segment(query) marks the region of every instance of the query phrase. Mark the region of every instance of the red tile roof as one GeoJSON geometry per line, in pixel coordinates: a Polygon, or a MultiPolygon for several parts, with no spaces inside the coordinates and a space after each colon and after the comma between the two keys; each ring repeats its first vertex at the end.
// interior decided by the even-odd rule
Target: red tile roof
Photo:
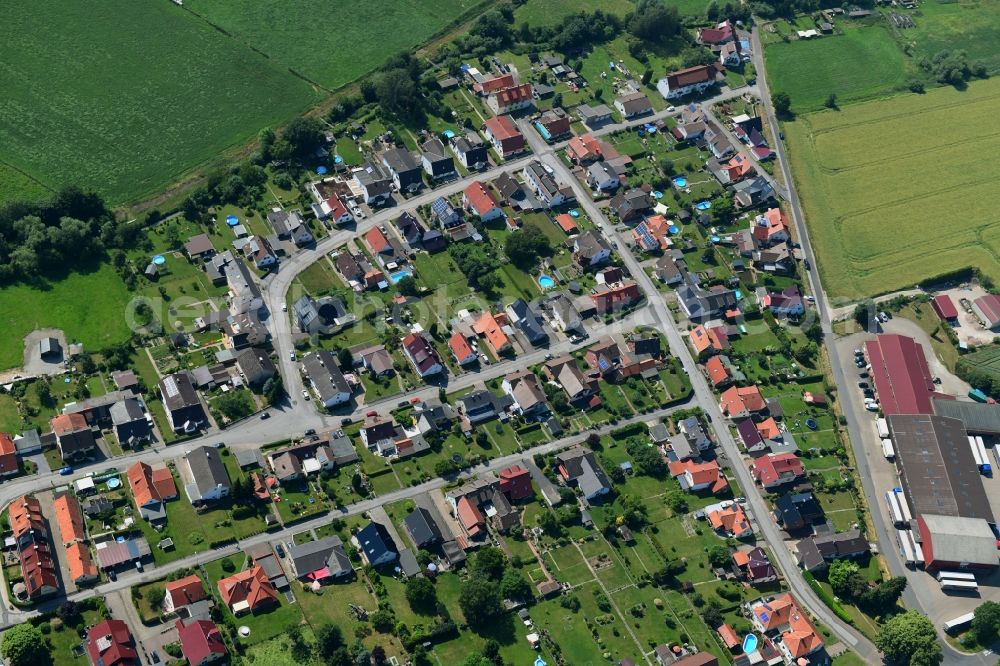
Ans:
{"type": "Polygon", "coordinates": [[[463,192],[464,197],[469,207],[479,216],[483,216],[499,206],[496,196],[479,181],[474,181],[463,192]]]}
{"type": "Polygon", "coordinates": [[[50,424],[53,433],[58,437],[84,430],[89,429],[85,417],[79,413],[57,415],[51,419],[50,424]]]}
{"type": "Polygon", "coordinates": [[[19,469],[16,448],[12,438],[7,433],[0,433],[0,475],[11,474],[16,473],[19,469]]]}
{"type": "Polygon", "coordinates": [[[770,208],[761,215],[756,218],[752,226],[752,232],[753,237],[762,242],[767,243],[776,235],[782,232],[788,233],[788,223],[786,218],[780,208],[770,208]]]}
{"type": "Polygon", "coordinates": [[[782,631],[782,642],[789,651],[794,659],[806,656],[821,647],[824,643],[813,626],[801,610],[790,593],[785,593],[769,602],[757,604],[751,608],[757,621],[768,631],[778,629],[782,631]]]}
{"type": "Polygon", "coordinates": [[[522,136],[515,124],[508,115],[500,115],[487,120],[483,126],[487,129],[492,136],[501,141],[512,138],[522,136]]]}
{"type": "Polygon", "coordinates": [[[741,415],[744,411],[755,412],[760,412],[767,408],[766,402],[756,384],[748,387],[732,387],[721,394],[721,404],[723,413],[727,415],[741,415]]]}
{"type": "Polygon", "coordinates": [[[988,319],[987,324],[991,326],[995,325],[1000,319],[1000,296],[992,294],[988,294],[974,300],[974,304],[981,310],[984,316],[988,319]]]}
{"type": "Polygon", "coordinates": [[[865,344],[873,378],[882,410],[885,415],[902,414],[933,414],[931,394],[934,390],[931,374],[921,345],[911,338],[895,334],[883,334],[865,344]]]}
{"type": "Polygon", "coordinates": [[[77,581],[86,578],[97,578],[98,574],[98,569],[94,564],[88,547],[82,543],[76,542],[66,547],[67,561],[71,579],[77,581]]]}
{"type": "Polygon", "coordinates": [[[714,530],[731,534],[736,538],[740,538],[748,535],[752,533],[752,529],[745,513],[739,504],[733,503],[728,507],[708,513],[707,517],[714,530]]]}
{"type": "Polygon", "coordinates": [[[138,462],[128,469],[127,474],[129,485],[133,493],[137,506],[142,507],[156,502],[160,502],[177,497],[177,489],[171,472],[166,466],[154,469],[149,464],[138,462]]]}
{"type": "Polygon", "coordinates": [[[511,105],[519,103],[532,98],[533,94],[533,88],[531,84],[527,83],[504,89],[498,92],[494,93],[500,108],[504,109],[511,105]]]}
{"type": "Polygon", "coordinates": [[[67,544],[77,541],[83,541],[86,537],[82,510],[79,502],[74,495],[62,494],[54,499],[53,504],[63,543],[67,544]]]}
{"type": "Polygon", "coordinates": [[[182,620],[178,619],[175,624],[183,655],[189,664],[195,665],[218,658],[227,654],[227,650],[223,641],[220,630],[213,622],[206,620],[189,620],[187,624],[182,620]]]}
{"type": "Polygon", "coordinates": [[[125,622],[115,619],[105,619],[90,629],[87,639],[87,648],[92,664],[100,664],[104,666],[129,666],[140,663],[138,655],[135,649],[133,639],[128,627],[125,622]]]}
{"type": "Polygon", "coordinates": [[[566,213],[561,213],[555,217],[557,225],[566,233],[570,234],[578,232],[578,228],[573,217],[566,213]]]}
{"type": "Polygon", "coordinates": [[[469,534],[470,536],[474,536],[480,532],[485,525],[481,512],[465,495],[458,500],[456,507],[457,516],[463,527],[469,534]]]}
{"type": "Polygon", "coordinates": [[[689,460],[683,461],[673,461],[668,465],[671,475],[676,478],[683,475],[691,486],[704,486],[706,483],[713,493],[719,493],[728,488],[728,481],[715,460],[700,463],[689,460]]]}
{"type": "Polygon", "coordinates": [[[177,608],[206,599],[207,595],[201,580],[197,575],[190,575],[183,578],[165,583],[164,587],[166,595],[170,600],[173,608],[177,608]]]}
{"type": "Polygon", "coordinates": [[[958,311],[948,294],[940,294],[935,296],[932,302],[933,307],[938,316],[944,320],[953,320],[959,317],[958,311]]]}
{"type": "Polygon", "coordinates": [[[456,332],[449,338],[448,344],[459,363],[468,362],[476,356],[470,344],[462,333],[456,332]]]}
{"type": "Polygon", "coordinates": [[[378,227],[372,227],[365,235],[366,241],[372,251],[377,254],[387,250],[391,247],[387,238],[378,227]]]}
{"type": "Polygon", "coordinates": [[[491,78],[479,83],[474,84],[473,88],[476,92],[480,92],[487,95],[500,90],[514,86],[516,82],[513,74],[508,73],[503,75],[491,78]]]}
{"type": "Polygon", "coordinates": [[[770,487],[782,483],[786,483],[805,476],[805,470],[803,464],[795,454],[789,453],[762,456],[754,461],[752,472],[755,479],[765,487],[770,487]]]}
{"type": "Polygon", "coordinates": [[[571,160],[583,162],[599,159],[601,156],[601,145],[598,139],[589,134],[574,137],[568,142],[567,153],[571,160]]]}
{"type": "Polygon", "coordinates": [[[501,324],[498,320],[498,315],[486,312],[474,323],[473,330],[477,333],[484,336],[493,350],[497,352],[501,352],[511,345],[510,340],[503,330],[501,324]]]}
{"type": "Polygon", "coordinates": [[[347,209],[345,205],[338,196],[335,194],[327,199],[326,203],[330,207],[331,211],[330,216],[336,220],[342,218],[347,213],[347,209]]]}
{"type": "Polygon", "coordinates": [[[46,530],[39,500],[26,495],[13,500],[8,511],[10,526],[15,538],[19,539],[25,533],[32,530],[45,534],[46,530]]]}
{"type": "Polygon", "coordinates": [[[217,584],[218,591],[224,603],[235,611],[248,610],[252,613],[264,607],[279,603],[277,592],[269,580],[262,567],[258,565],[229,577],[219,580],[217,584]]]}
{"type": "Polygon", "coordinates": [[[728,371],[725,367],[720,357],[713,355],[705,364],[706,371],[710,380],[714,386],[718,386],[726,381],[731,377],[728,371]]]}

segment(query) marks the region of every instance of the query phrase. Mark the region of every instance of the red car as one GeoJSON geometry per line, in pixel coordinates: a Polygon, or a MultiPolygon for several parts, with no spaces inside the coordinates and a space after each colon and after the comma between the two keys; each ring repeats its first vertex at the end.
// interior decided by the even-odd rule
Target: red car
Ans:
{"type": "Polygon", "coordinates": [[[374,411],[369,411],[366,416],[371,417],[375,417],[378,415],[377,411],[376,411],[372,410],[374,411]]]}

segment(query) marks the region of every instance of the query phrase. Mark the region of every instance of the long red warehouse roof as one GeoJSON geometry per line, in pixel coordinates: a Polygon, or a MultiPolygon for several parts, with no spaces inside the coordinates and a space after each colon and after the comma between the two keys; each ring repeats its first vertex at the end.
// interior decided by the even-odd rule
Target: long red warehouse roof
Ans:
{"type": "Polygon", "coordinates": [[[931,375],[922,346],[909,337],[893,334],[884,334],[866,343],[866,349],[871,367],[871,375],[875,384],[883,412],[887,415],[900,414],[934,414],[931,397],[934,388],[931,375]]]}

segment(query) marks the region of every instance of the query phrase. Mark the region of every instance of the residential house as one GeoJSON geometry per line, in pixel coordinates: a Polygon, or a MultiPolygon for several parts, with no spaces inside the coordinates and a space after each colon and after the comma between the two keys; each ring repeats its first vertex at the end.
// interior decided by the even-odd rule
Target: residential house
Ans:
{"type": "Polygon", "coordinates": [[[761,585],[777,581],[777,573],[763,549],[757,546],[749,551],[737,550],[732,556],[733,561],[742,578],[753,585],[761,585]]]}
{"type": "Polygon", "coordinates": [[[753,251],[752,256],[753,263],[756,270],[778,274],[783,274],[787,275],[795,272],[795,260],[792,252],[787,242],[780,243],[768,248],[753,251]]]}
{"type": "Polygon", "coordinates": [[[78,586],[89,585],[99,580],[100,574],[93,560],[88,546],[81,542],[77,541],[66,547],[66,562],[69,573],[69,578],[78,586]]]}
{"type": "Polygon", "coordinates": [[[472,330],[483,338],[496,355],[503,355],[512,349],[512,342],[505,329],[510,330],[505,313],[496,313],[485,312],[473,323],[472,330]]]}
{"type": "Polygon", "coordinates": [[[574,198],[571,188],[565,187],[560,187],[552,176],[539,161],[531,161],[522,172],[525,182],[540,199],[546,205],[551,208],[559,206],[574,198]]]}
{"type": "Polygon", "coordinates": [[[423,186],[421,173],[421,166],[406,148],[393,148],[382,154],[382,163],[388,170],[394,186],[397,191],[413,193],[420,190],[423,186]]]}
{"type": "Polygon", "coordinates": [[[291,546],[288,550],[288,559],[297,578],[304,582],[324,582],[344,579],[353,575],[353,567],[342,542],[338,536],[334,535],[317,540],[291,546]]]}
{"type": "Polygon", "coordinates": [[[444,367],[435,348],[423,333],[410,333],[402,338],[401,343],[404,353],[420,377],[425,378],[442,372],[444,367]]]}
{"type": "Polygon", "coordinates": [[[728,505],[709,511],[705,516],[714,530],[722,536],[739,539],[753,536],[753,531],[748,519],[741,505],[732,501],[728,505]]]}
{"type": "Polygon", "coordinates": [[[735,147],[721,128],[711,121],[706,121],[705,140],[705,144],[708,148],[716,160],[723,160],[736,152],[735,147]]]}
{"type": "Polygon", "coordinates": [[[725,387],[732,382],[732,376],[722,360],[721,356],[712,356],[704,364],[706,374],[715,388],[725,387]]]}
{"type": "Polygon", "coordinates": [[[703,92],[717,83],[719,72],[718,66],[714,65],[698,65],[673,72],[662,78],[657,83],[657,89],[664,98],[670,100],[677,99],[690,94],[703,92]]]}
{"type": "Polygon", "coordinates": [[[395,261],[400,258],[401,253],[396,249],[385,232],[376,226],[372,226],[364,235],[365,242],[368,247],[377,260],[383,264],[395,261]]]}
{"type": "Polygon", "coordinates": [[[651,113],[653,110],[651,102],[646,95],[640,92],[632,92],[615,98],[614,102],[614,106],[622,115],[627,120],[651,113]]]}
{"type": "Polygon", "coordinates": [[[200,399],[193,385],[190,374],[186,372],[180,372],[164,376],[159,383],[159,390],[170,427],[175,432],[193,432],[206,423],[207,419],[200,399]]]}
{"type": "MultiPolygon", "coordinates": [[[[312,208],[318,219],[327,220],[338,226],[345,225],[355,221],[354,216],[338,194],[334,194],[317,204],[313,204],[312,208]]],[[[291,232],[292,238],[299,246],[305,245],[312,242],[312,237],[307,228],[304,224],[299,226],[291,232]]]]}
{"type": "Polygon", "coordinates": [[[209,599],[201,579],[198,575],[192,574],[175,580],[167,581],[164,585],[164,598],[162,606],[165,613],[178,613],[188,606],[209,599]]]}
{"type": "Polygon", "coordinates": [[[671,131],[671,134],[679,141],[695,142],[703,138],[707,130],[707,124],[703,121],[688,122],[680,124],[671,131]]]}
{"type": "Polygon", "coordinates": [[[443,540],[441,531],[433,517],[427,510],[421,507],[417,507],[407,515],[403,522],[403,526],[416,548],[421,549],[439,545],[443,540]]]}
{"type": "Polygon", "coordinates": [[[376,415],[367,417],[361,430],[360,435],[367,448],[384,456],[394,455],[396,451],[396,441],[402,437],[402,430],[394,420],[382,418],[376,415]]]}
{"type": "Polygon", "coordinates": [[[134,448],[141,442],[148,441],[152,435],[152,421],[146,412],[143,404],[138,398],[127,398],[116,402],[111,406],[110,413],[113,427],[116,437],[121,445],[126,448],[134,448]]]}
{"type": "Polygon", "coordinates": [[[575,358],[567,353],[545,362],[544,371],[549,380],[559,385],[565,393],[569,401],[575,402],[589,399],[596,392],[596,382],[588,379],[578,368],[575,358]]]}
{"type": "Polygon", "coordinates": [[[794,453],[783,453],[779,454],[772,454],[760,457],[753,461],[752,474],[756,481],[767,491],[772,491],[784,485],[797,483],[805,478],[805,469],[800,459],[794,453]]]}
{"type": "Polygon", "coordinates": [[[768,445],[761,435],[753,419],[748,417],[736,421],[737,431],[742,441],[747,452],[752,454],[764,452],[768,449],[768,445]]]}
{"type": "MultiPolygon", "coordinates": [[[[316,474],[325,471],[333,471],[337,464],[337,458],[334,452],[323,440],[313,439],[304,443],[271,451],[267,456],[268,463],[280,483],[288,483],[302,478],[311,474],[316,474]]],[[[356,453],[352,448],[346,452],[348,458],[356,458],[356,453]]]]}
{"type": "Polygon", "coordinates": [[[572,300],[564,293],[556,293],[549,298],[548,305],[551,311],[553,320],[561,330],[570,334],[585,332],[583,321],[583,317],[572,300]]]}
{"type": "Polygon", "coordinates": [[[746,417],[752,414],[760,414],[768,410],[768,405],[756,384],[744,387],[733,386],[722,393],[720,399],[720,408],[723,414],[733,420],[746,417]]]}
{"type": "Polygon", "coordinates": [[[670,234],[671,223],[662,215],[657,214],[646,218],[634,227],[632,231],[633,240],[639,247],[648,252],[659,252],[667,250],[671,247],[670,234]]]}
{"type": "Polygon", "coordinates": [[[667,285],[677,285],[683,281],[686,270],[686,262],[682,259],[678,259],[671,253],[666,253],[658,259],[655,265],[655,276],[662,282],[667,285]]]}
{"type": "Polygon", "coordinates": [[[486,96],[486,106],[497,116],[533,107],[534,103],[533,88],[530,83],[525,83],[496,91],[486,96]]]}
{"type": "Polygon", "coordinates": [[[320,350],[306,355],[302,360],[302,366],[310,386],[324,407],[331,408],[347,402],[351,399],[353,391],[345,376],[340,369],[336,357],[328,350],[320,350]]]}
{"type": "Polygon", "coordinates": [[[276,374],[276,368],[267,351],[261,348],[250,347],[239,351],[236,355],[236,367],[246,384],[255,387],[260,387],[276,374]]]}
{"type": "Polygon", "coordinates": [[[97,449],[96,439],[83,414],[78,413],[59,414],[50,420],[51,431],[55,437],[60,454],[64,461],[70,461],[77,460],[91,456],[97,449]]]}
{"type": "Polygon", "coordinates": [[[182,480],[185,485],[185,491],[191,503],[196,505],[225,498],[230,494],[231,484],[228,473],[221,459],[218,449],[202,445],[186,454],[178,465],[182,480]]]}
{"type": "Polygon", "coordinates": [[[481,95],[487,95],[518,85],[513,73],[507,73],[505,74],[480,81],[476,81],[473,85],[473,91],[481,95]]]}
{"type": "Polygon", "coordinates": [[[489,165],[488,148],[477,133],[471,131],[461,136],[457,136],[452,139],[452,150],[458,157],[460,163],[469,170],[481,170],[485,168],[489,165]]]}
{"type": "Polygon", "coordinates": [[[143,462],[137,462],[127,470],[127,476],[134,501],[142,517],[151,522],[161,522],[166,520],[166,513],[164,503],[177,498],[178,494],[175,482],[171,470],[165,466],[154,468],[143,462]]]}
{"type": "Polygon", "coordinates": [[[642,299],[642,293],[634,281],[630,280],[611,284],[600,284],[595,287],[590,295],[598,314],[602,315],[608,313],[615,312],[629,307],[642,299]]]}
{"type": "Polygon", "coordinates": [[[519,298],[506,307],[506,312],[509,320],[514,324],[533,346],[539,346],[545,344],[550,338],[545,330],[543,321],[536,311],[525,301],[519,298]]]}
{"type": "Polygon", "coordinates": [[[212,621],[204,619],[191,619],[186,621],[182,619],[176,619],[175,626],[183,657],[190,666],[203,666],[224,660],[228,657],[228,652],[219,629],[212,621]]]}
{"type": "Polygon", "coordinates": [[[354,180],[361,190],[364,202],[370,206],[374,207],[382,205],[390,198],[393,184],[393,180],[380,164],[366,161],[362,167],[353,171],[354,180]]]}
{"type": "Polygon", "coordinates": [[[599,465],[592,451],[578,446],[562,452],[556,456],[557,469],[564,482],[579,489],[586,500],[590,502],[610,492],[611,484],[603,469],[599,465]]]}
{"type": "Polygon", "coordinates": [[[589,230],[573,239],[574,261],[583,268],[590,268],[599,266],[605,263],[610,259],[612,251],[600,232],[593,230],[589,230]]]}
{"type": "Polygon", "coordinates": [[[383,345],[375,345],[358,350],[354,357],[359,360],[362,366],[374,377],[385,377],[392,376],[395,372],[394,363],[391,355],[383,345]]]}
{"type": "Polygon", "coordinates": [[[805,311],[803,299],[797,285],[791,285],[779,293],[767,293],[761,299],[761,306],[767,309],[776,316],[800,317],[805,311]]]}
{"type": "Polygon", "coordinates": [[[821,523],[825,521],[825,516],[821,506],[818,501],[810,491],[800,493],[790,493],[780,496],[774,503],[774,515],[776,522],[787,531],[792,532],[811,528],[812,525],[821,523]]]}
{"type": "Polygon", "coordinates": [[[501,398],[486,390],[476,390],[460,398],[456,402],[460,412],[469,423],[475,425],[496,418],[508,405],[512,404],[511,399],[506,395],[501,398]]]}
{"type": "Polygon", "coordinates": [[[824,644],[823,639],[798,605],[790,593],[785,593],[768,601],[761,600],[751,605],[751,617],[754,627],[761,633],[778,638],[778,646],[787,664],[800,663],[810,655],[820,650],[824,644]]]}
{"type": "Polygon", "coordinates": [[[81,505],[74,495],[67,493],[60,493],[53,498],[53,506],[62,539],[63,546],[79,541],[85,541],[86,533],[81,505]]]}
{"type": "MultiPolygon", "coordinates": [[[[722,46],[719,51],[719,63],[725,67],[734,68],[739,67],[744,61],[744,56],[741,43],[738,41],[732,41],[722,46]]],[[[745,57],[749,58],[749,54],[745,57]]]]}
{"type": "Polygon", "coordinates": [[[269,579],[262,566],[256,565],[251,568],[219,580],[217,584],[219,595],[225,605],[237,616],[247,613],[254,614],[277,605],[280,603],[277,591],[269,579]]]}
{"type": "Polygon", "coordinates": [[[713,161],[709,162],[708,167],[716,178],[724,187],[738,182],[755,174],[756,172],[752,162],[739,152],[724,163],[713,161]]]}
{"type": "Polygon", "coordinates": [[[711,47],[718,46],[734,41],[735,37],[732,25],[728,19],[712,27],[704,27],[698,29],[697,38],[698,43],[711,47]]]}
{"type": "Polygon", "coordinates": [[[586,182],[591,189],[601,192],[608,192],[617,189],[621,184],[621,175],[616,168],[609,163],[604,161],[597,161],[590,164],[586,170],[586,182]]]}
{"type": "Polygon", "coordinates": [[[536,123],[536,127],[540,125],[545,131],[540,133],[544,139],[549,142],[561,139],[571,133],[571,126],[570,119],[563,109],[556,107],[541,114],[536,123]]]}
{"type": "Polygon", "coordinates": [[[705,451],[712,447],[712,442],[705,430],[702,424],[696,416],[690,416],[678,422],[677,426],[680,431],[687,439],[690,444],[700,452],[705,451]]]}
{"type": "Polygon", "coordinates": [[[679,304],[686,317],[692,321],[706,321],[722,317],[727,311],[736,307],[738,302],[733,290],[718,285],[706,290],[701,287],[689,278],[686,283],[676,289],[679,304]]]}
{"type": "Polygon", "coordinates": [[[733,187],[734,193],[734,202],[737,209],[743,209],[757,206],[773,198],[774,194],[774,189],[770,182],[762,176],[758,176],[741,181],[733,187]]]}
{"type": "Polygon", "coordinates": [[[421,144],[421,162],[424,170],[434,181],[457,176],[453,158],[447,151],[443,142],[435,136],[421,144]]]}
{"type": "Polygon", "coordinates": [[[13,439],[8,434],[0,432],[0,476],[12,476],[18,474],[20,470],[19,465],[17,447],[13,439]]]}
{"type": "Polygon", "coordinates": [[[258,236],[251,236],[243,247],[243,251],[246,257],[254,264],[257,269],[262,270],[275,266],[278,262],[278,258],[273,248],[266,238],[258,236]]]}
{"type": "Polygon", "coordinates": [[[207,234],[199,234],[189,238],[184,246],[186,255],[192,260],[199,259],[205,260],[215,253],[215,249],[210,239],[207,234]]]}
{"type": "Polygon", "coordinates": [[[706,462],[696,462],[689,459],[669,462],[670,475],[679,481],[682,490],[693,492],[709,491],[713,494],[720,494],[729,488],[728,480],[720,468],[717,461],[713,460],[706,462]]]}
{"type": "Polygon", "coordinates": [[[762,214],[755,217],[751,227],[753,237],[757,242],[759,246],[768,247],[777,243],[789,240],[789,224],[782,210],[777,207],[766,209],[762,214]]]}
{"type": "Polygon", "coordinates": [[[484,223],[503,217],[504,214],[499,202],[491,190],[478,181],[473,181],[463,192],[462,203],[466,210],[475,213],[484,223]]]}
{"type": "Polygon", "coordinates": [[[96,666],[139,666],[142,662],[136,650],[136,644],[126,623],[117,619],[104,619],[89,629],[86,642],[86,650],[92,663],[96,666]]]}
{"type": "Polygon", "coordinates": [[[633,189],[626,192],[621,192],[610,200],[610,209],[619,219],[623,223],[627,224],[641,220],[646,213],[652,209],[653,203],[649,194],[641,189],[633,189]]]}
{"type": "Polygon", "coordinates": [[[587,165],[602,158],[602,153],[601,144],[599,140],[590,134],[586,134],[573,137],[569,142],[566,151],[567,156],[574,164],[587,165]]]}
{"type": "Polygon", "coordinates": [[[459,365],[464,366],[478,361],[478,355],[464,335],[456,330],[449,339],[448,344],[452,353],[459,365]]]}
{"type": "Polygon", "coordinates": [[[501,491],[500,482],[494,474],[487,473],[445,494],[445,498],[467,538],[482,543],[487,535],[487,518],[495,529],[504,532],[520,523],[518,512],[511,504],[509,498],[501,491]]]}
{"type": "Polygon", "coordinates": [[[370,565],[375,567],[390,564],[398,560],[399,553],[396,545],[385,527],[378,523],[373,522],[356,533],[355,537],[364,560],[370,565]]]}
{"type": "Polygon", "coordinates": [[[364,278],[367,268],[362,265],[363,257],[353,255],[350,251],[345,249],[336,254],[334,259],[334,263],[338,271],[348,284],[359,282],[364,278]]]}
{"type": "MultiPolygon", "coordinates": [[[[288,212],[277,210],[267,214],[267,220],[277,236],[281,240],[290,240],[297,246],[302,247],[315,241],[309,229],[302,216],[301,211],[295,210],[288,212]]],[[[346,209],[335,194],[329,204],[331,211],[335,205],[338,209],[341,216],[346,209]]],[[[353,220],[351,216],[347,221],[353,220]]]]}
{"type": "Polygon", "coordinates": [[[814,572],[820,571],[826,568],[829,562],[842,559],[852,559],[861,557],[870,552],[870,545],[857,527],[844,533],[830,534],[808,537],[800,540],[797,545],[797,552],[800,566],[807,571],[814,572]]]}
{"type": "Polygon", "coordinates": [[[580,104],[576,109],[576,113],[582,123],[592,130],[596,130],[611,121],[613,117],[613,113],[610,107],[604,104],[592,106],[588,104],[580,104]]]}
{"type": "Polygon", "coordinates": [[[455,410],[449,405],[436,400],[426,401],[420,400],[414,406],[414,414],[413,419],[419,433],[425,435],[430,432],[447,432],[455,418],[455,410]]]}
{"type": "Polygon", "coordinates": [[[408,211],[404,211],[401,215],[394,220],[393,223],[401,237],[412,247],[418,245],[421,241],[424,234],[427,230],[419,220],[408,211]]]}
{"type": "Polygon", "coordinates": [[[235,314],[230,314],[221,324],[224,345],[228,349],[240,349],[250,346],[265,344],[269,338],[269,332],[256,311],[235,314]]]}
{"type": "Polygon", "coordinates": [[[135,393],[139,393],[139,381],[133,369],[116,370],[111,373],[111,378],[115,385],[115,387],[118,391],[135,393]]]}
{"type": "Polygon", "coordinates": [[[442,229],[453,234],[465,228],[465,224],[461,214],[456,210],[446,198],[442,197],[438,197],[431,205],[431,211],[442,229]]]}
{"type": "Polygon", "coordinates": [[[513,407],[526,419],[536,418],[548,412],[546,398],[536,375],[529,370],[519,370],[505,375],[502,384],[503,391],[513,399],[513,407]]]}
{"type": "Polygon", "coordinates": [[[513,121],[509,116],[497,116],[486,121],[483,126],[483,130],[486,137],[503,159],[507,159],[523,151],[525,146],[525,139],[513,121]]]}
{"type": "Polygon", "coordinates": [[[512,502],[517,502],[528,499],[534,495],[534,491],[532,485],[531,474],[525,467],[516,464],[500,471],[499,476],[499,490],[512,502]]]}

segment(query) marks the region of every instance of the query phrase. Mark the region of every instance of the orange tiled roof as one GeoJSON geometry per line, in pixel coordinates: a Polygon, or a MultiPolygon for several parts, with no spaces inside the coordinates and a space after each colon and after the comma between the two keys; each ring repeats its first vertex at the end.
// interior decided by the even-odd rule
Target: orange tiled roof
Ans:
{"type": "Polygon", "coordinates": [[[57,437],[83,430],[88,429],[85,417],[79,413],[73,413],[69,414],[64,414],[53,417],[50,422],[51,429],[57,437]]]}
{"type": "Polygon", "coordinates": [[[723,509],[710,512],[707,517],[714,530],[730,533],[737,538],[744,536],[752,532],[748,519],[742,508],[739,504],[734,503],[723,509]]]}
{"type": "Polygon", "coordinates": [[[98,575],[98,571],[92,560],[91,554],[87,546],[79,542],[75,542],[66,548],[67,558],[67,562],[71,577],[75,581],[85,577],[96,578],[98,575]]]}
{"type": "Polygon", "coordinates": [[[217,586],[220,596],[225,604],[231,608],[241,602],[246,602],[248,611],[254,612],[260,606],[279,602],[277,593],[261,566],[257,565],[250,569],[238,573],[218,581],[217,586]]]}
{"type": "Polygon", "coordinates": [[[31,530],[45,532],[44,521],[39,501],[33,497],[25,495],[14,500],[9,507],[9,518],[10,526],[15,538],[19,538],[25,533],[31,530]]]}
{"type": "Polygon", "coordinates": [[[752,226],[752,234],[757,240],[768,241],[775,235],[783,231],[787,232],[788,226],[787,220],[780,208],[771,208],[756,219],[752,226]]]}
{"type": "Polygon", "coordinates": [[[495,196],[480,181],[474,181],[464,190],[463,194],[469,205],[477,214],[481,216],[486,214],[499,206],[498,202],[495,196]]]}
{"type": "Polygon", "coordinates": [[[127,470],[127,475],[137,506],[141,507],[153,502],[161,502],[177,496],[176,486],[169,468],[165,467],[154,469],[148,464],[141,462],[137,462],[127,470]]]}
{"type": "Polygon", "coordinates": [[[732,387],[721,394],[721,403],[725,414],[739,414],[746,410],[752,412],[758,412],[766,409],[766,402],[756,385],[752,385],[748,387],[732,387]]]}
{"type": "Polygon", "coordinates": [[[449,339],[448,343],[450,348],[455,356],[460,362],[468,358],[474,354],[472,347],[463,335],[456,331],[449,339]]]}
{"type": "Polygon", "coordinates": [[[178,608],[207,598],[201,579],[196,575],[190,575],[185,577],[165,584],[165,594],[170,597],[174,608],[178,608]]]}
{"type": "Polygon", "coordinates": [[[583,161],[596,159],[601,156],[601,144],[596,138],[589,134],[573,137],[569,142],[567,150],[568,156],[572,159],[583,161]]]}
{"type": "Polygon", "coordinates": [[[728,379],[730,375],[719,356],[712,356],[705,364],[706,371],[713,385],[717,386],[728,379]]]}
{"type": "Polygon", "coordinates": [[[576,232],[578,228],[572,216],[566,213],[563,213],[556,216],[556,222],[565,233],[569,234],[576,232]]]}
{"type": "Polygon", "coordinates": [[[718,493],[728,487],[728,481],[722,473],[718,463],[714,460],[707,462],[700,463],[689,460],[683,461],[674,461],[668,464],[670,472],[673,477],[685,475],[691,485],[698,486],[709,484],[713,493],[718,493]]]}
{"type": "Polygon", "coordinates": [[[84,540],[86,536],[81,506],[76,498],[69,494],[62,494],[55,498],[53,502],[57,520],[64,544],[84,540]]]}
{"type": "Polygon", "coordinates": [[[502,330],[501,325],[496,316],[488,312],[482,315],[473,325],[473,330],[477,333],[486,337],[487,341],[494,350],[501,351],[511,344],[508,337],[502,330]]]}
{"type": "Polygon", "coordinates": [[[456,506],[456,513],[463,526],[468,533],[473,536],[479,532],[484,524],[483,516],[479,510],[467,497],[463,496],[458,502],[456,506]]]}
{"type": "Polygon", "coordinates": [[[777,423],[773,417],[769,417],[764,421],[757,424],[757,430],[764,439],[775,439],[781,436],[781,431],[777,423]]]}

